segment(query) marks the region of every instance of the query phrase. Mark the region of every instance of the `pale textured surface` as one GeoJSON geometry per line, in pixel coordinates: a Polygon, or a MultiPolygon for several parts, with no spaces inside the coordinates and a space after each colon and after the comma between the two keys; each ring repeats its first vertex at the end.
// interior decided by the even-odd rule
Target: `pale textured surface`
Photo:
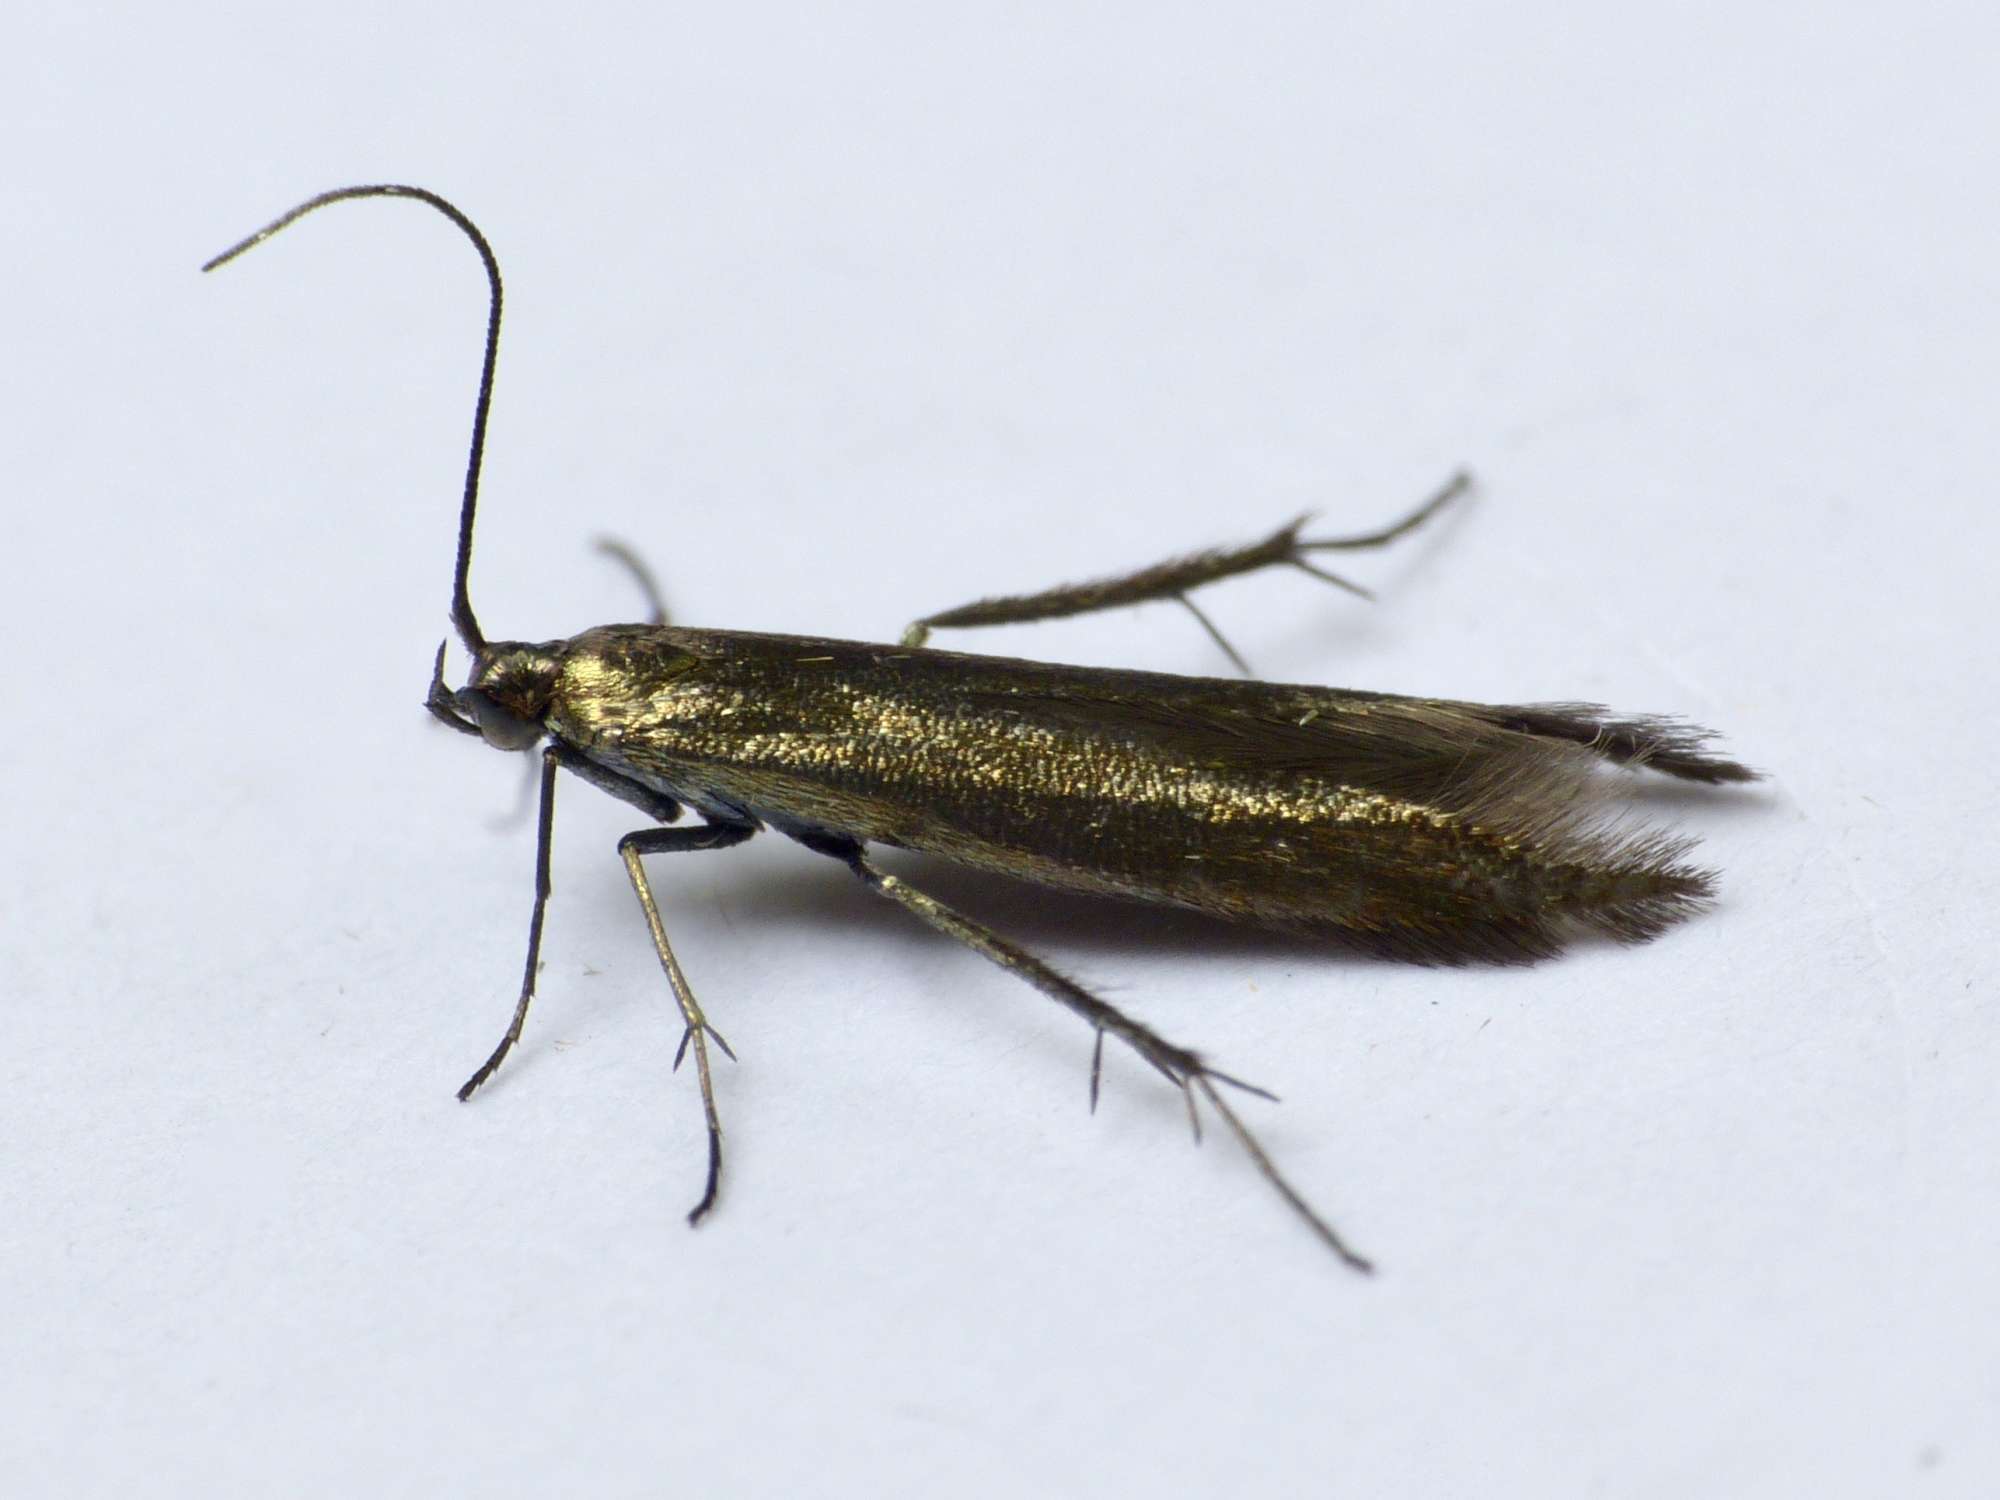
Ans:
{"type": "MultiPolygon", "coordinates": [[[[2000,1028],[1993,1001],[1993,397],[2000,375],[1989,8],[1498,6],[1405,20],[1303,8],[1211,26],[1211,7],[1028,14],[850,6],[837,22],[477,5],[417,13],[361,0],[336,7],[35,7],[0,54],[10,140],[4,593],[10,659],[0,1083],[0,1469],[8,1494],[869,1493],[1976,1496],[2000,1473],[2000,1028]],[[1288,1170],[1384,1269],[1368,1283],[1335,1268],[1222,1139],[1191,1149],[1172,1093],[1121,1058],[1086,1116],[1087,1035],[1051,1005],[780,842],[653,866],[682,962],[742,1061],[719,1074],[732,1177],[710,1225],[682,1228],[702,1160],[693,1080],[670,1076],[672,1009],[611,845],[630,816],[583,786],[562,789],[543,996],[519,1056],[473,1106],[450,1095],[506,1022],[530,899],[529,829],[494,830],[519,771],[429,723],[418,706],[447,604],[450,529],[484,298],[475,259],[447,225],[404,203],[349,207],[209,279],[198,262],[307,192],[392,175],[445,190],[494,236],[512,294],[474,593],[490,631],[538,639],[639,611],[588,539],[610,530],[642,547],[687,622],[891,640],[914,615],[1264,533],[1309,506],[1336,529],[1379,525],[1468,463],[1481,491],[1437,531],[1351,568],[1379,604],[1286,578],[1230,584],[1202,602],[1264,676],[1478,699],[1583,698],[1709,722],[1775,780],[1762,797],[1666,801],[1724,873],[1720,908],[1644,950],[1596,947],[1534,969],[1438,974],[895,866],[1287,1100],[1250,1114],[1288,1170]]],[[[1223,670],[1194,621],[1168,607],[981,638],[992,650],[1177,671],[1223,670]]]]}

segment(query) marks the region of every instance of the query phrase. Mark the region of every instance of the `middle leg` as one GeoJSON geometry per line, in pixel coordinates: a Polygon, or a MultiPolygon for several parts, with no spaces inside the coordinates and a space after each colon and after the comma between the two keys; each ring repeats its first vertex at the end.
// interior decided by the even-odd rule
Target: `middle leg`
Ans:
{"type": "Polygon", "coordinates": [[[643,910],[656,951],[685,1022],[684,1033],[673,1063],[677,1071],[692,1045],[708,1137],[708,1162],[703,1195],[688,1216],[690,1225],[698,1224],[717,1199],[721,1162],[721,1129],[713,1090],[708,1043],[711,1038],[723,1053],[734,1060],[734,1053],[724,1038],[708,1023],[670,945],[641,860],[645,854],[696,851],[729,847],[750,838],[757,829],[754,823],[711,822],[701,827],[639,830],[620,839],[618,850],[643,910]]]}

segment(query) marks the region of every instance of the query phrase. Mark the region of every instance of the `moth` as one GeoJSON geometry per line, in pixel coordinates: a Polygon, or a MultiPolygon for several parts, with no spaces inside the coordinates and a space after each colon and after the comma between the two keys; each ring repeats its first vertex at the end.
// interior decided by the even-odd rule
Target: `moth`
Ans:
{"type": "Polygon", "coordinates": [[[1619,766],[1709,784],[1750,781],[1755,772],[1714,752],[1711,732],[1667,717],[1617,715],[1582,703],[1498,706],[1319,687],[1066,666],[938,650],[925,645],[931,630],[1040,620],[1155,601],[1180,602],[1248,675],[1190,593],[1224,579],[1284,566],[1354,590],[1314,556],[1384,546],[1419,526],[1468,487],[1462,472],[1402,521],[1363,536],[1306,538],[1302,517],[1253,545],[1201,553],[1103,581],[981,601],[920,619],[894,644],[670,626],[642,567],[654,617],[544,642],[489,641],[470,605],[467,575],[503,304],[499,264],[483,233],[451,203],[424,188],[379,183],[314,196],[206,263],[212,271],[317,209],[354,198],[416,199],[448,217],[478,250],[490,285],[490,307],[461,505],[450,619],[471,664],[464,687],[445,685],[446,641],[434,657],[426,706],[441,723],[503,751],[540,753],[535,888],[521,988],[503,1037],[457,1094],[469,1099],[519,1042],[533,996],[548,895],[555,783],[565,772],[634,807],[646,822],[617,845],[684,1024],[675,1068],[692,1052],[707,1128],[707,1172],[692,1224],[716,1203],[723,1151],[709,1047],[735,1056],[708,1020],[671,947],[643,860],[650,855],[727,849],[767,827],[844,866],[873,891],[1054,999],[1094,1031],[1089,1098],[1095,1108],[1106,1036],[1129,1048],[1183,1093],[1198,1135],[1201,1103],[1224,1123],[1280,1198],[1350,1267],[1373,1269],[1281,1174],[1222,1090],[1271,1097],[1080,986],[1037,957],[876,862],[873,846],[907,849],[1049,888],[1153,903],[1422,963],[1523,962],[1553,955],[1578,931],[1644,941],[1709,903],[1714,876],[1686,862],[1692,841],[1617,819],[1619,766]]]}

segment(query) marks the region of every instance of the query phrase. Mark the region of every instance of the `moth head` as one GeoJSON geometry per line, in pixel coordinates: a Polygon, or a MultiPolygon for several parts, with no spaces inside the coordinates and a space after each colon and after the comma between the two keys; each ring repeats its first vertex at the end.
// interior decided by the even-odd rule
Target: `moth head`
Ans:
{"type": "Polygon", "coordinates": [[[527,750],[546,734],[542,721],[554,690],[560,668],[559,643],[496,642],[484,645],[477,654],[466,686],[455,691],[445,688],[442,678],[444,647],[440,645],[427,705],[432,713],[463,733],[476,734],[496,748],[512,751],[527,750]]]}

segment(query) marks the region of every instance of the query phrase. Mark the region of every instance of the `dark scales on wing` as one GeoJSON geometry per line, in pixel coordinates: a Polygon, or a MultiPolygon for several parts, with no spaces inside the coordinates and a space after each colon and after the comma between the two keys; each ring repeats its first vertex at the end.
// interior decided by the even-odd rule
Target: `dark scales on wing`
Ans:
{"type": "Polygon", "coordinates": [[[1621,814],[1621,763],[1707,783],[1751,780],[1752,771],[1707,750],[1708,732],[1668,719],[1616,719],[1589,705],[1494,706],[1302,686],[1062,666],[978,655],[737,632],[612,625],[549,646],[560,661],[546,722],[562,740],[669,796],[742,811],[788,831],[826,829],[1051,886],[1173,904],[1218,917],[1323,936],[1396,958],[1443,963],[1526,960],[1552,954],[1580,928],[1645,940],[1709,900],[1712,875],[1684,861],[1691,842],[1637,826],[1621,814]]]}

